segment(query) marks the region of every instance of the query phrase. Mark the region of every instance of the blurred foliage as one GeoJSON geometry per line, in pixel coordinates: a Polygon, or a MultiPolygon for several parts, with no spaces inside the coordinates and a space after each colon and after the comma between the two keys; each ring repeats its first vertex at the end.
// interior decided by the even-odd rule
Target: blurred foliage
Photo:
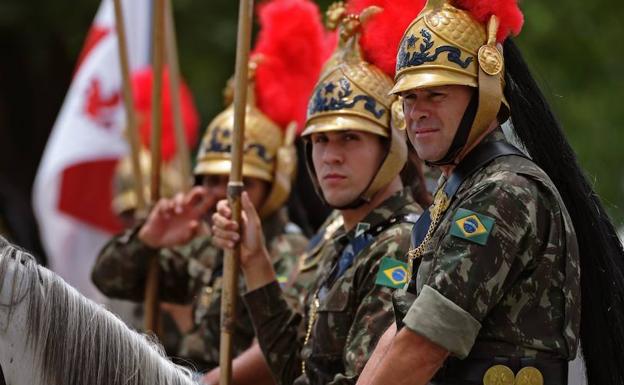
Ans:
{"type": "MultiPolygon", "coordinates": [[[[525,1],[521,3],[526,19],[524,29],[517,40],[543,89],[559,116],[581,162],[612,215],[620,222],[624,219],[624,173],[620,166],[624,161],[624,132],[620,127],[624,119],[624,109],[620,106],[624,98],[624,54],[618,43],[624,35],[623,19],[624,3],[612,0],[585,1],[568,0],[564,3],[525,1]]],[[[28,64],[19,68],[23,72],[9,75],[36,79],[35,84],[44,79],[55,79],[54,85],[62,84],[58,91],[48,90],[47,107],[57,112],[70,80],[73,66],[99,1],[89,0],[79,2],[66,0],[49,1],[39,0],[1,0],[0,5],[0,40],[3,52],[19,53],[18,58],[28,64]]],[[[194,94],[204,125],[222,108],[222,90],[228,77],[232,75],[234,63],[237,9],[238,2],[230,0],[195,1],[191,0],[174,0],[174,6],[182,71],[194,94]]],[[[330,0],[318,0],[323,10],[329,5],[330,0]]],[[[48,116],[47,131],[51,128],[55,116],[48,116]]],[[[6,76],[0,73],[0,87],[6,76]]],[[[6,123],[0,115],[0,128],[6,123]]]]}

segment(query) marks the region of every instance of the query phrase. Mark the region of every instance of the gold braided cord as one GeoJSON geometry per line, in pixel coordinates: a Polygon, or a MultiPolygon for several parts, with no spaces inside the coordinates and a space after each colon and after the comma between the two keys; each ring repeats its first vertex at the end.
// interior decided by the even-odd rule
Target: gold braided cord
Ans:
{"type": "MultiPolygon", "coordinates": [[[[319,306],[320,306],[320,302],[318,298],[318,291],[314,297],[312,304],[309,311],[309,317],[306,334],[303,346],[306,346],[308,342],[311,335],[314,323],[315,322],[319,306]]],[[[306,368],[305,361],[302,357],[302,374],[306,375],[306,368]]]]}
{"type": "Polygon", "coordinates": [[[431,207],[431,222],[423,241],[416,247],[408,251],[408,277],[412,278],[413,272],[414,259],[421,257],[433,235],[433,233],[436,228],[439,221],[450,205],[450,201],[441,186],[438,190],[435,196],[434,201],[431,207]]]}

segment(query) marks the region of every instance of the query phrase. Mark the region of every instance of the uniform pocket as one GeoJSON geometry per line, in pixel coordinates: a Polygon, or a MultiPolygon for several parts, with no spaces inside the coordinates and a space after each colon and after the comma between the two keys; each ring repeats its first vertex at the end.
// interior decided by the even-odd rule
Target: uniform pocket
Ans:
{"type": "Polygon", "coordinates": [[[332,360],[333,359],[341,360],[353,318],[349,303],[350,295],[349,291],[342,288],[338,285],[335,285],[320,302],[314,327],[314,342],[312,348],[312,355],[332,360]]]}

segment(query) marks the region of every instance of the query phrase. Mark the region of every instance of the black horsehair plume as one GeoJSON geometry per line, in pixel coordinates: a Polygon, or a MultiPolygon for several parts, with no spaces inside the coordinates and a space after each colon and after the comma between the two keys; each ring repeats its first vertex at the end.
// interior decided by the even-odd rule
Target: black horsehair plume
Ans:
{"type": "Polygon", "coordinates": [[[518,48],[510,38],[504,42],[504,52],[506,71],[506,82],[505,95],[510,104],[512,124],[516,135],[533,159],[550,177],[560,193],[572,219],[578,241],[580,254],[582,306],[581,325],[581,344],[587,370],[588,384],[593,385],[624,384],[624,252],[616,231],[601,202],[578,163],[575,153],[566,139],[562,129],[530,72],[518,48]]]}

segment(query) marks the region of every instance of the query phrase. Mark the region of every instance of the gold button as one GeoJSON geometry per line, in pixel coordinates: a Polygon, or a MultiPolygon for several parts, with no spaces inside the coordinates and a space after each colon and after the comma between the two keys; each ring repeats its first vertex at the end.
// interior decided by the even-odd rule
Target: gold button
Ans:
{"type": "Polygon", "coordinates": [[[537,368],[533,367],[523,367],[517,374],[515,380],[515,385],[543,385],[544,381],[543,377],[541,373],[537,368]]]}
{"type": "Polygon", "coordinates": [[[508,367],[504,365],[494,365],[488,369],[484,375],[483,380],[483,385],[514,385],[514,374],[512,370],[508,367]]]}
{"type": "Polygon", "coordinates": [[[212,298],[213,294],[213,288],[209,286],[207,286],[202,290],[200,298],[200,304],[205,308],[207,308],[211,303],[212,298]]]}

